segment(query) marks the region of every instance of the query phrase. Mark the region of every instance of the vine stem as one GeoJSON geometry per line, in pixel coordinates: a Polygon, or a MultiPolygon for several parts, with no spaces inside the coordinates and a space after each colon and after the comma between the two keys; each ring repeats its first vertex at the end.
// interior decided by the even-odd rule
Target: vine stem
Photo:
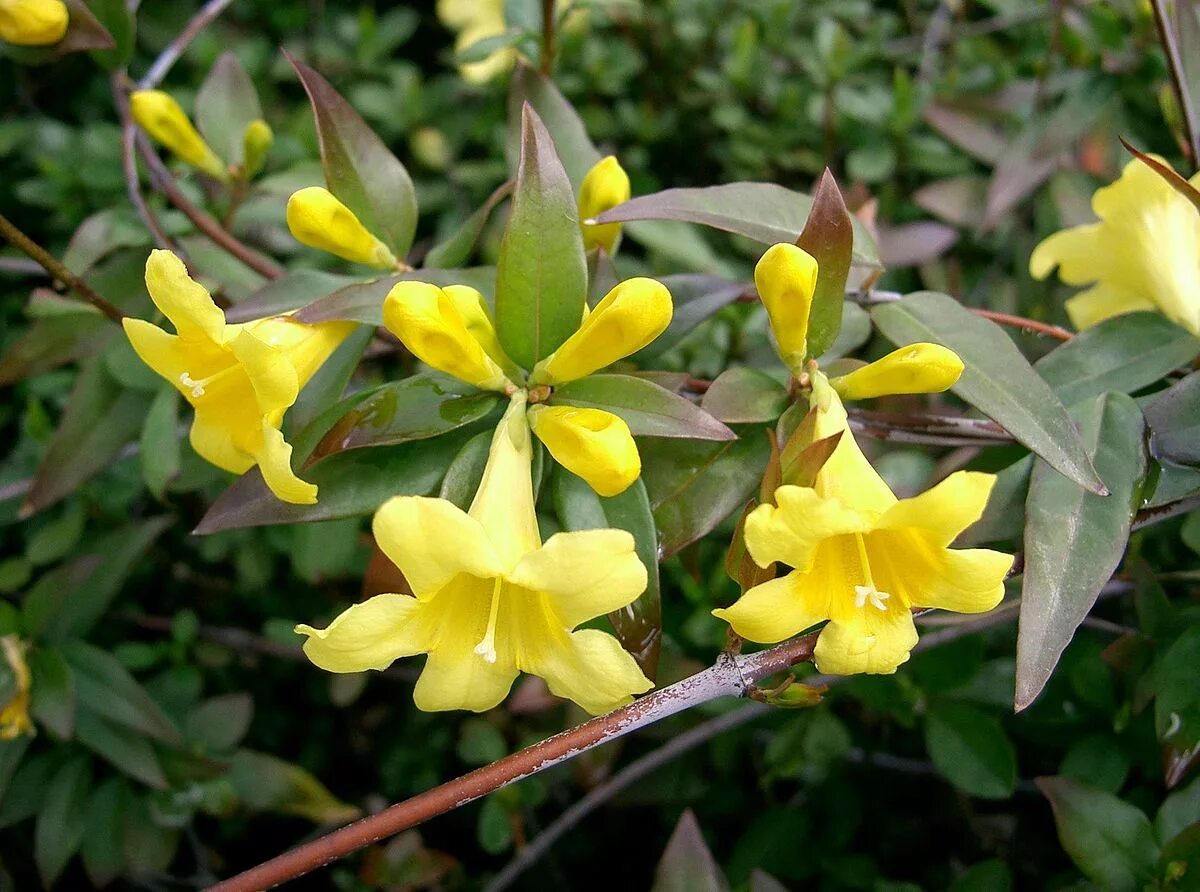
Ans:
{"type": "Polygon", "coordinates": [[[556,38],[555,29],[555,0],[542,0],[542,12],[543,20],[540,65],[540,72],[548,78],[552,76],[553,60],[556,49],[555,42],[556,38]]]}
{"type": "MultiPolygon", "coordinates": [[[[970,312],[999,324],[1050,337],[1063,342],[1071,340],[1074,336],[1072,332],[1059,326],[1034,320],[1026,317],[979,308],[967,307],[970,312]]],[[[897,292],[868,290],[847,292],[847,296],[864,306],[894,302],[902,299],[903,295],[897,292]]]]}
{"type": "Polygon", "coordinates": [[[158,247],[180,253],[180,249],[171,242],[153,210],[149,206],[142,191],[135,150],[137,130],[129,108],[129,103],[124,91],[124,86],[127,76],[124,70],[112,74],[111,85],[114,103],[121,123],[121,146],[122,166],[126,182],[127,196],[151,234],[158,247]]]}
{"type": "Polygon", "coordinates": [[[118,308],[100,295],[85,282],[69,270],[47,251],[35,242],[6,217],[0,214],[0,235],[38,264],[55,279],[62,282],[79,296],[94,306],[110,320],[119,325],[124,315],[118,308]]]}
{"type": "Polygon", "coordinates": [[[648,695],[627,706],[560,733],[520,751],[305,844],[209,888],[211,892],[258,892],[302,875],[386,837],[399,833],[522,779],[566,761],[638,729],[715,699],[744,696],[758,681],[811,658],[817,635],[812,633],[749,656],[722,655],[712,667],[675,684],[648,695]]]}

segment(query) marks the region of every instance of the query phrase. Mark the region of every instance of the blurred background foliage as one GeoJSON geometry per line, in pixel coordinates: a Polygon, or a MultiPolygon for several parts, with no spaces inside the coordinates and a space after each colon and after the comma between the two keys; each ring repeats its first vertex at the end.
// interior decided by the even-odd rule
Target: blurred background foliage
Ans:
{"type": "MultiPolygon", "coordinates": [[[[293,845],[320,824],[400,799],[514,750],[583,717],[528,683],[487,716],[420,714],[410,703],[414,666],[403,663],[380,675],[330,677],[303,662],[291,626],[387,587],[361,519],[188,536],[227,479],[178,442],[179,411],[97,317],[57,298],[12,250],[0,251],[0,633],[33,628],[35,738],[0,743],[0,887],[27,889],[56,876],[60,887],[195,888],[293,845]],[[129,414],[136,439],[105,471],[27,521],[17,516],[82,363],[99,411],[129,414]],[[32,356],[13,348],[30,329],[54,318],[59,340],[32,356]]],[[[1194,748],[1162,746],[1151,694],[1195,711],[1197,513],[1135,535],[1124,575],[1077,636],[1038,703],[1013,716],[1014,626],[1003,624],[917,655],[894,677],[857,678],[833,689],[818,709],[769,712],[661,766],[564,837],[515,887],[779,888],[842,890],[1076,888],[1084,876],[1103,888],[1113,848],[1138,882],[1199,889],[1168,877],[1191,843],[1177,834],[1200,819],[1194,748]],[[1057,789],[1056,805],[1083,814],[1064,852],[1048,802],[1031,780],[1046,774],[1079,779],[1090,790],[1057,789]]],[[[555,78],[600,146],[619,155],[638,195],[671,187],[763,179],[805,192],[828,163],[861,215],[878,221],[885,288],[943,290],[970,304],[1064,324],[1062,288],[1029,279],[1027,256],[1044,234],[1089,219],[1088,197],[1124,163],[1118,134],[1185,167],[1171,124],[1177,118],[1148,6],[1140,2],[663,0],[643,3],[580,4],[586,21],[564,32],[555,78]]],[[[282,224],[286,195],[321,179],[310,108],[279,46],[326,75],[410,168],[420,197],[419,251],[452,232],[505,178],[505,77],[470,85],[454,71],[453,38],[431,6],[289,0],[270,4],[237,3],[195,40],[163,85],[187,107],[218,55],[231,48],[252,76],[277,139],[265,172],[236,225],[291,265],[336,268],[336,259],[297,246],[282,224]]],[[[144,300],[140,277],[150,240],[127,202],[110,83],[81,53],[45,67],[0,60],[0,210],[118,303],[144,300]]],[[[681,716],[506,790],[295,884],[298,889],[478,889],[571,803],[628,763],[738,703],[681,716]]],[[[663,565],[664,646],[660,685],[699,669],[725,641],[709,610],[737,595],[722,567],[732,521],[663,565]]],[[[667,366],[701,377],[770,356],[760,308],[729,305],[664,357],[667,366]]],[[[758,249],[734,237],[690,229],[679,238],[626,249],[625,271],[747,273],[758,249]]],[[[197,4],[146,2],[139,11],[131,71],[136,77],[192,16],[197,4]]],[[[878,455],[881,472],[903,493],[919,491],[938,472],[938,453],[899,446],[878,455]]],[[[194,236],[183,236],[196,264],[234,301],[262,283],[194,236]]],[[[363,383],[395,376],[387,361],[362,366],[363,383]]],[[[500,230],[493,220],[479,254],[494,259],[500,230]]],[[[988,455],[998,469],[1021,453],[998,448],[988,455]]],[[[181,215],[162,212],[170,233],[188,232],[181,215]]],[[[1032,357],[1048,345],[1017,334],[1032,357]]]]}

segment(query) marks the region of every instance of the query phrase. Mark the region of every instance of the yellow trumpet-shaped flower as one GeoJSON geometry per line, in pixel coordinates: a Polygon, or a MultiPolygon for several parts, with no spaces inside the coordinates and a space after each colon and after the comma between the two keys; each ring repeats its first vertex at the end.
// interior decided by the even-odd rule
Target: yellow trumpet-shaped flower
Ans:
{"type": "Polygon", "coordinates": [[[671,296],[664,284],[652,279],[639,277],[626,280],[615,286],[583,320],[578,330],[574,333],[550,355],[538,363],[530,377],[530,384],[560,384],[583,377],[647,346],[668,327],[673,313],[671,296]]]}
{"type": "Polygon", "coordinates": [[[427,652],[428,658],[414,691],[415,705],[426,711],[458,709],[485,711],[502,702],[520,671],[543,677],[554,694],[572,700],[595,715],[625,704],[652,685],[612,635],[596,629],[572,631],[578,624],[629,604],[644,590],[648,578],[628,532],[610,529],[558,533],[542,544],[535,513],[531,474],[532,447],[523,394],[518,391],[495,433],[483,479],[467,513],[443,499],[404,496],[391,499],[376,512],[373,529],[377,543],[404,575],[416,595],[382,594],[349,608],[323,630],[300,624],[296,631],[308,637],[303,650],[314,664],[333,673],[383,669],[398,658],[427,652]]]}
{"type": "MultiPolygon", "coordinates": [[[[1030,257],[1030,273],[1039,280],[1048,276],[1057,265],[1059,277],[1067,284],[1092,286],[1067,301],[1066,309],[1074,325],[1081,330],[1113,316],[1140,310],[1156,310],[1200,337],[1200,211],[1146,164],[1135,159],[1126,165],[1119,180],[1095,192],[1091,206],[1100,221],[1056,232],[1038,245],[1030,257]]],[[[1191,178],[1190,184],[1200,187],[1200,173],[1191,178]]]]}
{"type": "Polygon", "coordinates": [[[393,269],[396,265],[396,260],[389,248],[369,232],[354,213],[324,187],[314,186],[300,189],[289,198],[286,211],[287,224],[293,236],[303,244],[328,252],[345,259],[379,268],[393,269]]]}
{"type": "Polygon", "coordinates": [[[959,533],[980,517],[995,479],[992,475],[960,471],[914,499],[898,500],[862,455],[849,430],[844,408],[835,392],[824,390],[827,405],[819,411],[814,437],[819,439],[842,431],[841,441],[811,487],[785,485],[775,491],[773,504],[760,505],[746,518],[745,543],[754,561],[765,568],[775,561],[795,569],[785,575],[747,590],[731,607],[713,611],[743,637],[762,643],[777,642],[828,619],[818,638],[813,659],[821,672],[836,674],[890,674],[907,659],[918,638],[911,611],[915,607],[932,607],[967,613],[988,611],[1003,597],[1003,581],[1012,564],[1012,556],[989,550],[948,548],[959,533]]]}
{"type": "Polygon", "coordinates": [[[384,325],[419,359],[428,365],[482,389],[504,390],[511,385],[503,367],[511,365],[499,345],[491,319],[479,293],[465,285],[443,288],[423,282],[406,281],[397,283],[385,298],[383,309],[384,325]]]}
{"type": "Polygon", "coordinates": [[[146,364],[176,387],[196,410],[189,440],[198,454],[213,464],[234,473],[243,473],[257,464],[267,485],[280,500],[304,505],[316,502],[317,487],[298,478],[290,467],[292,449],[279,431],[284,413],[296,401],[298,393],[354,327],[353,323],[333,322],[308,325],[280,315],[242,324],[229,324],[204,287],[190,278],[182,262],[169,251],[155,250],[146,263],[146,283],[152,300],[174,325],[177,334],[171,334],[146,321],[126,317],[122,324],[134,349],[146,364]]]}
{"type": "Polygon", "coordinates": [[[807,252],[793,244],[779,243],[768,249],[756,265],[754,277],[757,290],[764,305],[784,363],[796,373],[802,369],[807,351],[807,332],[818,272],[818,262],[807,252]]]}
{"type": "Polygon", "coordinates": [[[11,691],[8,702],[0,706],[0,740],[11,740],[23,735],[32,735],[35,731],[29,714],[30,688],[31,681],[29,669],[24,657],[25,645],[17,636],[12,634],[0,636],[0,652],[6,672],[11,678],[7,686],[11,691]]]}
{"type": "MultiPolygon", "coordinates": [[[[631,196],[631,184],[628,176],[615,157],[610,155],[597,162],[586,174],[579,189],[578,202],[579,217],[581,221],[588,220],[629,200],[631,196]]],[[[621,223],[601,224],[580,223],[586,251],[601,248],[610,255],[614,252],[621,230],[621,223]]]]}
{"type": "Polygon", "coordinates": [[[614,496],[624,491],[638,478],[641,468],[639,452],[625,420],[604,410],[563,406],[533,406],[529,412],[529,420],[534,432],[558,463],[587,482],[597,494],[607,497],[614,496]]]}
{"type": "Polygon", "coordinates": [[[44,46],[58,43],[65,35],[69,22],[69,13],[65,4],[59,0],[0,0],[0,39],[15,45],[30,46],[44,46]]]}
{"type": "Polygon", "coordinates": [[[893,394],[936,393],[945,391],[956,383],[964,370],[964,364],[957,354],[941,345],[929,343],[916,343],[898,349],[884,357],[845,375],[830,380],[829,384],[844,399],[857,400],[893,394]]]}
{"type": "Polygon", "coordinates": [[[157,90],[140,90],[133,93],[130,99],[131,112],[134,119],[148,134],[182,160],[220,181],[228,181],[228,172],[224,164],[199,133],[178,103],[167,93],[157,90]]]}

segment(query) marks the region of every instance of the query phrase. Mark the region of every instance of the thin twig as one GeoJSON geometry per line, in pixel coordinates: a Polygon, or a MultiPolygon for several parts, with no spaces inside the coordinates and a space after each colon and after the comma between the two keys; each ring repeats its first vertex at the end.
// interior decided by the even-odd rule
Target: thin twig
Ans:
{"type": "MultiPolygon", "coordinates": [[[[1186,132],[1186,147],[1190,162],[1194,165],[1200,162],[1200,123],[1197,119],[1198,113],[1191,96],[1179,46],[1169,18],[1169,14],[1165,0],[1151,0],[1155,22],[1164,51],[1166,55],[1176,96],[1179,103],[1186,132]]],[[[1184,14],[1193,14],[1188,2],[1184,14]]]]}
{"type": "Polygon", "coordinates": [[[137,130],[129,108],[129,103],[123,86],[126,76],[123,71],[114,73],[111,78],[112,94],[121,124],[121,146],[122,166],[126,182],[126,191],[130,201],[150,232],[157,246],[181,254],[181,250],[172,243],[142,193],[140,179],[135,152],[137,130]]]}
{"type": "Polygon", "coordinates": [[[939,414],[925,413],[898,414],[851,408],[848,413],[852,430],[874,438],[892,442],[915,443],[950,446],[973,446],[1006,445],[1014,442],[1013,437],[994,421],[939,414]]]}
{"type": "MultiPolygon", "coordinates": [[[[1064,342],[1072,339],[1075,335],[1065,328],[1020,316],[980,308],[966,307],[971,312],[999,324],[1017,328],[1033,333],[1049,336],[1064,342]]],[[[895,302],[903,299],[904,295],[898,292],[870,290],[853,290],[847,292],[846,297],[864,306],[895,302]]]]}
{"type": "Polygon", "coordinates": [[[38,264],[55,279],[62,282],[79,296],[94,306],[109,319],[119,325],[124,315],[117,307],[102,297],[85,282],[69,270],[4,216],[0,213],[0,235],[38,264]]]}
{"type": "Polygon", "coordinates": [[[196,13],[184,28],[164,49],[152,64],[145,75],[137,84],[137,89],[142,90],[154,89],[160,84],[174,64],[198,34],[231,4],[233,0],[209,0],[196,13]]]}
{"type": "Polygon", "coordinates": [[[543,19],[540,67],[541,73],[548,78],[552,76],[554,54],[556,50],[556,41],[555,0],[542,0],[542,13],[543,19]]]}

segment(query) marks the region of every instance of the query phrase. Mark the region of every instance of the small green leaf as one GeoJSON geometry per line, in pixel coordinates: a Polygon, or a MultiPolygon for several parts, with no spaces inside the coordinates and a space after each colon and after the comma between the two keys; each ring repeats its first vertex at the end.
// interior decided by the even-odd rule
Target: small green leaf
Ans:
{"type": "Polygon", "coordinates": [[[63,764],[62,756],[56,752],[42,753],[21,761],[30,738],[22,737],[14,741],[2,741],[5,767],[17,765],[0,800],[0,829],[14,825],[34,815],[42,808],[50,780],[63,764]]]}
{"type": "Polygon", "coordinates": [[[360,809],[338,800],[323,784],[303,768],[267,754],[241,749],[232,758],[229,776],[243,805],[254,811],[269,811],[300,816],[318,824],[340,824],[358,817],[361,813],[360,809]]]}
{"type": "Polygon", "coordinates": [[[1030,365],[1005,332],[993,322],[974,315],[951,297],[933,292],[921,292],[875,308],[872,315],[881,332],[899,346],[919,342],[936,342],[958,353],[966,368],[952,391],[1005,428],[1009,433],[1060,472],[1086,489],[1100,494],[1106,491],[1087,455],[1075,426],[1057,396],[1030,365]]]}
{"type": "Polygon", "coordinates": [[[1195,683],[1195,667],[1200,659],[1200,626],[1191,626],[1176,638],[1157,661],[1154,667],[1155,725],[1159,740],[1177,750],[1187,751],[1200,742],[1200,689],[1195,683]]]}
{"type": "Polygon", "coordinates": [[[109,778],[100,784],[94,792],[88,810],[81,850],[84,867],[89,878],[96,887],[106,886],[121,874],[125,866],[125,861],[122,846],[114,843],[115,829],[121,827],[126,793],[124,782],[117,778],[109,778]]]}
{"type": "MultiPolygon", "coordinates": [[[[334,274],[318,270],[300,269],[286,272],[282,277],[269,281],[261,288],[236,303],[226,311],[226,320],[231,323],[239,323],[292,311],[312,303],[343,288],[361,283],[360,279],[350,276],[334,274]]],[[[381,304],[383,295],[378,296],[381,304]]]]}
{"type": "Polygon", "coordinates": [[[701,407],[712,416],[725,423],[774,423],[787,407],[788,401],[786,388],[772,377],[756,369],[745,367],[733,367],[722,372],[712,383],[701,400],[701,407]]]}
{"type": "Polygon", "coordinates": [[[185,735],[189,741],[199,744],[206,753],[221,753],[231,751],[239,744],[249,729],[254,713],[254,701],[249,693],[234,693],[207,699],[190,711],[184,723],[185,735]]]}
{"type": "Polygon", "coordinates": [[[1151,450],[1154,456],[1163,461],[1186,465],[1200,465],[1200,372],[1193,372],[1159,395],[1145,408],[1145,419],[1151,431],[1151,450]]]}
{"type": "Polygon", "coordinates": [[[149,490],[155,497],[162,499],[168,485],[180,471],[181,455],[178,414],[179,394],[173,386],[167,385],[160,388],[149,408],[142,429],[140,441],[140,453],[143,477],[149,490]]]}
{"type": "Polygon", "coordinates": [[[68,739],[73,735],[76,709],[76,693],[74,677],[70,667],[61,653],[56,650],[37,648],[29,654],[29,666],[31,678],[30,702],[31,712],[37,723],[50,729],[54,735],[62,739],[68,739]]]}
{"type": "Polygon", "coordinates": [[[75,49],[90,43],[92,49],[91,56],[105,70],[113,72],[127,65],[135,49],[136,33],[136,17],[123,0],[91,0],[90,5],[78,0],[69,0],[70,17],[67,35],[55,50],[62,52],[64,43],[75,49]]]}
{"type": "Polygon", "coordinates": [[[508,747],[503,735],[494,724],[482,718],[473,718],[464,721],[460,729],[457,750],[458,757],[465,763],[474,766],[486,765],[504,758],[508,753],[508,747]]]}
{"type": "Polygon", "coordinates": [[[53,885],[79,847],[82,840],[86,824],[87,804],[92,775],[87,758],[79,757],[62,767],[50,781],[46,791],[44,804],[39,813],[34,836],[34,856],[43,884],[48,888],[53,885]]]}
{"type": "Polygon", "coordinates": [[[926,744],[930,757],[938,771],[958,788],[973,796],[991,799],[1005,799],[1013,793],[1016,779],[1016,757],[1011,743],[998,722],[986,713],[968,704],[947,701],[931,704],[927,715],[925,727],[926,744]]]}
{"type": "Polygon", "coordinates": [[[169,786],[157,754],[148,739],[140,733],[104,719],[91,709],[83,708],[78,711],[76,734],[79,742],[96,753],[113,766],[133,778],[154,789],[165,789],[169,786]]]}
{"type": "Polygon", "coordinates": [[[548,404],[601,409],[620,416],[626,423],[635,437],[657,437],[714,440],[732,440],[736,436],[731,430],[711,415],[686,399],[643,378],[613,374],[595,374],[557,387],[548,404]]]}
{"type": "Polygon", "coordinates": [[[168,868],[176,853],[180,837],[180,830],[161,826],[148,796],[125,795],[120,831],[122,842],[122,852],[129,874],[134,877],[161,876],[168,868]]]}
{"type": "Polygon", "coordinates": [[[811,208],[803,230],[795,243],[816,259],[819,269],[809,320],[807,343],[809,354],[814,357],[821,356],[835,343],[841,326],[846,285],[852,263],[854,236],[853,219],[847,209],[840,190],[830,171],[826,168],[813,194],[811,208]]]}
{"type": "Polygon", "coordinates": [[[166,743],[180,743],[182,738],[177,728],[145,690],[111,654],[81,641],[70,641],[62,647],[64,655],[74,671],[79,702],[103,717],[133,730],[141,732],[166,743]]]}
{"type": "Polygon", "coordinates": [[[509,813],[501,797],[493,793],[484,799],[478,818],[477,833],[480,846],[487,853],[497,855],[508,850],[512,844],[512,825],[509,813]]]}
{"type": "Polygon", "coordinates": [[[1025,558],[1017,649],[1016,710],[1024,709],[1039,695],[1065,648],[1124,554],[1140,484],[1146,468],[1143,419],[1133,399],[1123,394],[1109,393],[1078,407],[1075,413],[1090,457],[1112,495],[1104,498],[1081,490],[1042,462],[1034,463],[1026,505],[1025,558]]]}
{"type": "Polygon", "coordinates": [[[587,269],[574,192],[546,128],[528,104],[522,109],[522,143],[511,212],[501,245],[497,267],[495,311],[497,334],[507,354],[518,364],[529,370],[540,360],[549,355],[579,327],[587,291],[587,269]]]}
{"type": "Polygon", "coordinates": [[[0,387],[71,362],[85,360],[102,351],[116,335],[114,328],[97,312],[88,311],[37,319],[18,337],[9,344],[0,359],[0,387]]]}
{"type": "Polygon", "coordinates": [[[313,109],[320,145],[322,162],[329,190],[357,216],[366,229],[386,244],[398,260],[403,260],[412,244],[418,215],[416,195],[410,176],[403,165],[349,103],[316,70],[288,56],[290,61],[307,93],[313,109]]]}
{"type": "Polygon", "coordinates": [[[228,165],[239,165],[243,162],[245,130],[249,124],[264,117],[254,83],[232,51],[227,51],[218,58],[201,85],[195,99],[194,111],[197,127],[216,154],[228,165]]]}
{"type": "Polygon", "coordinates": [[[699,825],[692,810],[685,808],[657,867],[651,892],[728,892],[728,885],[722,872],[706,843],[699,825]]]}
{"type": "Polygon", "coordinates": [[[1114,317],[1087,329],[1041,358],[1034,367],[1057,393],[1064,404],[1069,406],[1108,391],[1132,393],[1159,380],[1169,372],[1190,362],[1200,353],[1200,340],[1159,313],[1138,312],[1114,317]]]}
{"type": "Polygon", "coordinates": [[[1104,889],[1116,892],[1140,889],[1153,878],[1159,851],[1149,820],[1138,808],[1110,794],[1099,791],[1073,780],[1061,777],[1042,777],[1035,781],[1052,806],[1060,840],[1067,853],[1088,879],[1104,889]]]}
{"type": "Polygon", "coordinates": [[[424,265],[437,268],[452,268],[460,265],[469,257],[493,210],[512,193],[515,183],[510,180],[498,187],[477,211],[473,213],[458,229],[443,241],[433,247],[425,257],[424,265]]]}
{"type": "Polygon", "coordinates": [[[1097,732],[1076,740],[1063,758],[1059,771],[1060,775],[1080,781],[1107,792],[1117,793],[1128,775],[1131,765],[1130,755],[1116,736],[1106,732],[1097,732]]]}
{"type": "Polygon", "coordinates": [[[448,467],[439,492],[439,497],[448,500],[463,510],[467,510],[472,502],[480,484],[489,454],[493,432],[485,431],[474,436],[464,444],[448,467]]]}

